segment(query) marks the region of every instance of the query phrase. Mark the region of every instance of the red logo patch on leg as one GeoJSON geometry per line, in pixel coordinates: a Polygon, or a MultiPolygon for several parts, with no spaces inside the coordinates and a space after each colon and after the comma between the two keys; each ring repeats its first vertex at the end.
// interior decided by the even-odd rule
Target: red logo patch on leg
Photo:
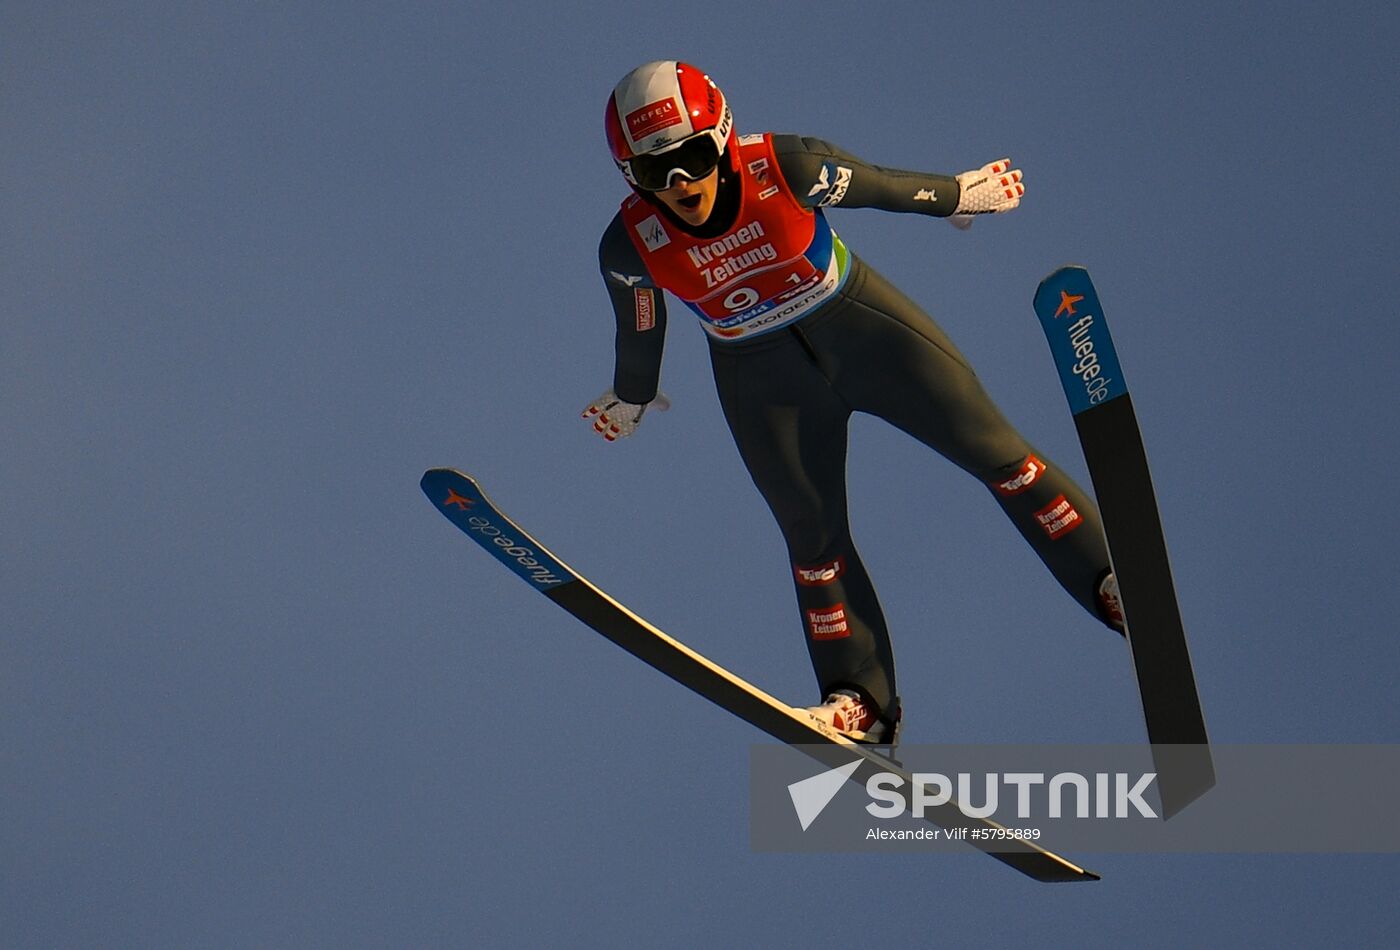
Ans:
{"type": "Polygon", "coordinates": [[[803,586],[822,586],[830,584],[837,580],[844,572],[844,560],[839,557],[830,562],[812,566],[794,565],[795,576],[798,583],[803,586]]]}
{"type": "Polygon", "coordinates": [[[1071,502],[1063,494],[1058,496],[1045,507],[1035,513],[1037,521],[1052,540],[1057,540],[1082,525],[1084,521],[1071,502]]]}
{"type": "Polygon", "coordinates": [[[996,492],[1003,496],[1012,496],[1017,495],[1031,488],[1045,472],[1047,468],[1046,464],[1034,455],[1030,455],[1023,462],[1015,474],[1006,480],[993,482],[996,492]]]}
{"type": "Polygon", "coordinates": [[[807,609],[806,613],[810,635],[814,641],[825,641],[849,637],[851,633],[843,604],[839,603],[828,607],[807,609]]]}

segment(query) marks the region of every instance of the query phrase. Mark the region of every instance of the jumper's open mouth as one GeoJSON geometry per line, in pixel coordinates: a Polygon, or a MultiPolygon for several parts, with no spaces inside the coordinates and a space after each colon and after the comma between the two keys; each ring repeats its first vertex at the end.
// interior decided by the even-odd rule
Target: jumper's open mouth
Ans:
{"type": "Polygon", "coordinates": [[[694,211],[698,209],[703,197],[700,193],[679,199],[678,204],[687,211],[694,211]]]}

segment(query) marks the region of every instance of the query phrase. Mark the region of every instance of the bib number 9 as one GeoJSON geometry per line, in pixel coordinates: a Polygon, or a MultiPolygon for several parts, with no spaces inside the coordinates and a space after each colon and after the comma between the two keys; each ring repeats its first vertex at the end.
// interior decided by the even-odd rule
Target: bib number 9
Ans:
{"type": "Polygon", "coordinates": [[[760,299],[757,291],[748,287],[742,287],[733,291],[724,299],[723,304],[730,312],[737,312],[747,309],[755,305],[760,299]]]}

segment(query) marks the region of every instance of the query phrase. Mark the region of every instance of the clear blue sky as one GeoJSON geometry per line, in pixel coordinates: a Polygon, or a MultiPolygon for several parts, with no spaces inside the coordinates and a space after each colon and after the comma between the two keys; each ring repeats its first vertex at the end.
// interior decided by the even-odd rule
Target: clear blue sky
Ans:
{"type": "MultiPolygon", "coordinates": [[[[1139,407],[1212,737],[1221,742],[1396,742],[1397,357],[1396,15],[1375,4],[855,4],[639,3],[4,3],[0,15],[0,943],[14,947],[677,946],[1357,946],[1395,928],[1396,856],[1075,855],[1106,876],[1098,885],[1041,887],[986,859],[754,855],[748,848],[747,756],[759,734],[616,650],[521,585],[436,515],[417,491],[422,469],[449,464],[475,473],[504,508],[604,587],[685,641],[792,702],[815,701],[779,535],[728,440],[697,328],[673,320],[663,383],[676,405],[627,442],[604,446],[576,415],[611,379],[611,316],[595,264],[596,240],[625,191],[606,154],[600,117],[610,85],[638,62],[676,56],[704,66],[729,94],[740,130],[817,134],[878,163],[954,173],[1011,154],[1028,176],[1022,209],[961,234],[939,220],[836,209],[830,218],[847,243],[934,313],[972,359],[1001,407],[1043,451],[1082,474],[1072,424],[1029,300],[1042,275],[1068,261],[1093,272],[1139,407]]],[[[977,485],[898,432],[858,418],[850,467],[854,526],[894,628],[911,742],[1134,742],[1143,735],[1127,652],[1070,604],[977,485]]],[[[1393,795],[1365,792],[1378,821],[1394,822],[1393,795]]]]}

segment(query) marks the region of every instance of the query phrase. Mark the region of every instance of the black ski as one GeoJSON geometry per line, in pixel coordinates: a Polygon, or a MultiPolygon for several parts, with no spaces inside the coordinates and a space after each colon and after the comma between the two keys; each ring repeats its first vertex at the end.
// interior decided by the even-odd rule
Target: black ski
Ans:
{"type": "Polygon", "coordinates": [[[1127,620],[1127,632],[1156,768],[1164,818],[1174,815],[1214,785],[1215,777],[1206,731],[1144,447],[1132,402],[1095,289],[1085,268],[1066,265],[1040,283],[1033,304],[1048,339],[1074,419],[1101,512],[1112,563],[1127,620]]]}
{"type": "MultiPolygon", "coordinates": [[[[795,746],[832,769],[849,765],[857,756],[861,763],[848,778],[862,784],[875,772],[889,772],[901,777],[909,788],[914,780],[909,772],[868,746],[859,745],[783,703],[678,642],[625,607],[566,565],[494,506],[471,477],[450,469],[429,469],[420,485],[431,503],[454,524],[534,588],[588,626],[644,662],[777,739],[795,746]]],[[[1097,880],[1098,876],[1027,840],[1006,839],[982,845],[968,835],[969,843],[1035,879],[1047,882],[1097,880]]],[[[969,818],[952,802],[926,811],[926,818],[942,828],[997,829],[1004,827],[989,819],[969,818]]]]}

